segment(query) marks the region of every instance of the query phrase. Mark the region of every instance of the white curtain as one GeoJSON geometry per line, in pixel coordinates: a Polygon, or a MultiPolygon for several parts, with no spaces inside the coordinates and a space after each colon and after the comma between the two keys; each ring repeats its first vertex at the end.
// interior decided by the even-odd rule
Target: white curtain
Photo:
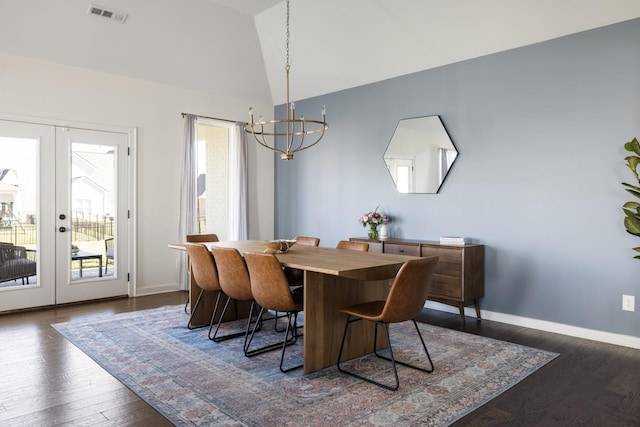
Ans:
{"type": "Polygon", "coordinates": [[[229,180],[230,184],[229,195],[229,236],[231,240],[246,240],[248,233],[247,219],[248,179],[248,161],[246,132],[243,130],[246,123],[236,122],[231,135],[229,144],[230,168],[230,173],[229,180]]]}
{"type": "MultiPolygon", "coordinates": [[[[182,180],[180,204],[179,237],[180,242],[186,241],[186,235],[195,233],[196,225],[196,169],[197,165],[196,160],[196,139],[197,135],[196,130],[196,122],[197,116],[190,114],[185,114],[184,143],[184,155],[182,173],[182,180]]],[[[187,289],[188,283],[186,260],[186,256],[183,255],[180,260],[179,279],[179,285],[180,289],[187,289]]]]}

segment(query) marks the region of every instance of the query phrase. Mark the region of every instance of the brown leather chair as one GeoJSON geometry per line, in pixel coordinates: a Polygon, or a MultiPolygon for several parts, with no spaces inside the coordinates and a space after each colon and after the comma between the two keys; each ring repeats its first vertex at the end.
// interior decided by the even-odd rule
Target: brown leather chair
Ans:
{"type": "MultiPolygon", "coordinates": [[[[217,234],[210,233],[208,234],[192,234],[186,235],[186,242],[196,243],[209,242],[219,242],[217,234]]],[[[190,301],[188,297],[184,309],[186,313],[190,301]]],[[[105,267],[105,276],[106,274],[106,265],[105,267]]]]}
{"type": "Polygon", "coordinates": [[[227,298],[218,322],[213,336],[208,337],[216,342],[245,335],[245,346],[253,315],[255,304],[251,288],[251,284],[248,270],[244,259],[240,253],[234,248],[212,247],[211,249],[217,268],[220,285],[227,298]],[[227,311],[231,299],[238,301],[250,301],[252,302],[245,332],[232,333],[222,336],[217,336],[218,332],[223,319],[227,311]]]}
{"type": "Polygon", "coordinates": [[[217,234],[213,233],[208,233],[210,234],[191,234],[186,236],[186,241],[189,242],[197,243],[212,242],[218,242],[219,240],[217,234]]]}
{"type": "MultiPolygon", "coordinates": [[[[303,270],[298,269],[285,267],[284,270],[288,281],[291,286],[302,286],[304,282],[304,274],[303,270]]],[[[295,236],[296,244],[307,246],[319,246],[320,239],[315,237],[301,236],[295,236]]]]}
{"type": "Polygon", "coordinates": [[[337,243],[336,249],[341,249],[352,250],[357,251],[368,252],[369,248],[369,243],[362,242],[348,241],[342,240],[337,243]]]}
{"type": "Polygon", "coordinates": [[[200,304],[205,291],[210,291],[217,292],[217,296],[209,327],[209,333],[210,335],[219,303],[222,290],[219,281],[215,262],[213,257],[207,246],[201,243],[185,243],[185,247],[189,256],[189,260],[193,276],[198,286],[201,289],[191,314],[188,324],[189,329],[199,328],[207,325],[193,325],[192,320],[200,304]]]}
{"type": "Polygon", "coordinates": [[[260,319],[265,309],[280,312],[285,312],[287,316],[287,327],[282,343],[273,344],[254,351],[248,351],[249,347],[257,329],[259,322],[255,324],[245,350],[250,355],[260,353],[282,347],[280,370],[286,372],[302,367],[302,363],[288,368],[283,368],[286,347],[296,342],[298,337],[297,317],[299,312],[303,310],[303,296],[300,288],[293,292],[290,288],[285,275],[277,258],[273,254],[248,252],[244,254],[250,277],[252,293],[257,304],[262,306],[257,318],[260,319]]]}
{"type": "Polygon", "coordinates": [[[396,275],[386,300],[367,302],[350,306],[340,309],[340,312],[348,314],[338,358],[337,365],[339,371],[390,390],[398,390],[399,384],[396,363],[428,373],[433,372],[434,366],[419,329],[414,319],[424,306],[428,294],[431,277],[438,261],[438,257],[434,256],[405,262],[396,275]],[[353,323],[361,320],[367,320],[375,323],[373,351],[376,356],[392,362],[392,366],[395,377],[395,386],[391,386],[381,383],[346,370],[341,365],[341,358],[349,327],[353,323]],[[412,320],[429,362],[430,368],[421,368],[417,366],[395,360],[388,329],[390,323],[406,322],[404,321],[412,320]],[[389,350],[390,358],[381,355],[376,351],[378,326],[381,325],[385,332],[389,350]]]}
{"type": "MultiPolygon", "coordinates": [[[[107,238],[104,240],[105,246],[105,260],[104,271],[103,276],[107,276],[107,272],[109,260],[111,260],[112,266],[113,264],[115,268],[114,261],[114,237],[109,237],[111,238],[107,238]]],[[[115,275],[115,271],[113,274],[115,275]]]]}
{"type": "Polygon", "coordinates": [[[319,238],[304,236],[295,236],[296,244],[308,246],[319,246],[320,240],[319,238]]]}

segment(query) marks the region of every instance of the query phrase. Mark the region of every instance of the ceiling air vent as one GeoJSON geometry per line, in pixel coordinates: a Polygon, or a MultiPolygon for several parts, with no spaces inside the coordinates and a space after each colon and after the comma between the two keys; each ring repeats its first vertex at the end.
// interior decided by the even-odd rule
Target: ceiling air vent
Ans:
{"type": "Polygon", "coordinates": [[[124,13],[106,9],[100,6],[95,5],[91,4],[87,12],[88,15],[98,16],[115,22],[124,23],[128,15],[124,13]]]}

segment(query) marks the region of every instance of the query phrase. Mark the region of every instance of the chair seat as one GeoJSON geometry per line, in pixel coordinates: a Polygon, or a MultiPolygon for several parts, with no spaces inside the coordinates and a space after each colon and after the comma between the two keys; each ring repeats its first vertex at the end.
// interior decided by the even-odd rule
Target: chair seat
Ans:
{"type": "Polygon", "coordinates": [[[372,301],[364,303],[354,305],[343,308],[339,310],[340,312],[360,317],[367,320],[373,321],[377,321],[384,307],[386,301],[381,300],[379,301],[372,301]]]}

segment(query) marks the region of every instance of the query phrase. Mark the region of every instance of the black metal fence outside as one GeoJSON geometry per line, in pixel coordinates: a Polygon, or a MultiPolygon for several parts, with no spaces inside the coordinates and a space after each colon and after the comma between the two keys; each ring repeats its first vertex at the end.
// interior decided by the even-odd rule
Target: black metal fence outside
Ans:
{"type": "MultiPolygon", "coordinates": [[[[72,220],[72,242],[79,242],[98,241],[114,235],[114,221],[111,220],[99,222],[82,220],[72,220]]],[[[26,246],[32,246],[36,244],[37,240],[37,226],[34,224],[13,222],[12,226],[6,226],[0,227],[0,242],[11,243],[15,245],[26,246]]]]}

